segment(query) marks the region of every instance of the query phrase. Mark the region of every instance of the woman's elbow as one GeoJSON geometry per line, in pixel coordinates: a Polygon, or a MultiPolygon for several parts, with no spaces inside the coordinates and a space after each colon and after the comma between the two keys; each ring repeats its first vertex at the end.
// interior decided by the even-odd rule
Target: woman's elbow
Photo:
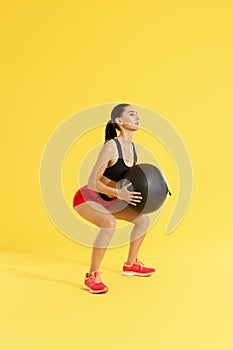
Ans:
{"type": "Polygon", "coordinates": [[[87,187],[90,189],[95,191],[96,189],[96,182],[91,179],[89,179],[87,183],[87,187]]]}

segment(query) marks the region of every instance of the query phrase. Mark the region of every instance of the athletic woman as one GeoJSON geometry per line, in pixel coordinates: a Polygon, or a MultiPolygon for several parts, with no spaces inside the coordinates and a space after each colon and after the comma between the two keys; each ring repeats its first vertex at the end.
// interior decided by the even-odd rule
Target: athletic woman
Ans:
{"type": "Polygon", "coordinates": [[[109,243],[114,233],[116,225],[116,219],[125,220],[134,224],[131,234],[129,250],[127,260],[123,265],[122,274],[128,276],[150,276],[156,269],[145,267],[143,263],[138,260],[138,253],[146,234],[149,224],[149,216],[145,214],[139,214],[132,210],[128,205],[129,203],[135,206],[140,203],[142,198],[140,192],[132,192],[128,190],[129,184],[122,186],[119,185],[119,181],[123,178],[125,172],[137,162],[137,149],[135,145],[132,141],[134,133],[139,127],[139,117],[133,107],[129,104],[119,104],[114,107],[111,113],[111,119],[107,124],[105,134],[105,142],[100,152],[86,185],[80,188],[75,194],[73,201],[73,207],[80,216],[99,227],[100,230],[95,239],[93,244],[90,270],[86,274],[84,282],[84,287],[93,293],[99,293],[108,292],[108,287],[101,281],[99,268],[109,243]],[[117,136],[116,128],[120,134],[117,136]]]}

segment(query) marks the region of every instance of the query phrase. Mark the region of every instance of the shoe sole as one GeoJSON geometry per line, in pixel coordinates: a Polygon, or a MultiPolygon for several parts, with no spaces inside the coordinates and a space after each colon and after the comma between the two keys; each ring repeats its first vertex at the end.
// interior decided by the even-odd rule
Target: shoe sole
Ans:
{"type": "Polygon", "coordinates": [[[142,276],[142,277],[150,276],[156,271],[149,273],[143,273],[129,272],[123,271],[122,274],[124,276],[142,276]]]}
{"type": "Polygon", "coordinates": [[[107,292],[108,290],[109,289],[99,290],[93,290],[89,287],[84,284],[84,289],[85,289],[94,294],[98,294],[107,292]]]}

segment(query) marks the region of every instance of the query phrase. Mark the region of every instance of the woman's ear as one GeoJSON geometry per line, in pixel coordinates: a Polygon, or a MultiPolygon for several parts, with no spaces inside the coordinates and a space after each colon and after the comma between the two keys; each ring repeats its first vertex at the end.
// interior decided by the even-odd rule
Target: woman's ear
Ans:
{"type": "Polygon", "coordinates": [[[115,123],[122,125],[123,123],[121,119],[117,117],[116,119],[115,117],[115,123]]]}

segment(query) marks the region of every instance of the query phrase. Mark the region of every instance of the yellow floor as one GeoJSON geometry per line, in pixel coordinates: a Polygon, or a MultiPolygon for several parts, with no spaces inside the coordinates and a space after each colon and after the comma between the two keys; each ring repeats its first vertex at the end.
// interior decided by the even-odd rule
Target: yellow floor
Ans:
{"type": "MultiPolygon", "coordinates": [[[[1,95],[0,154],[1,163],[0,180],[1,187],[0,206],[1,220],[0,249],[0,350],[206,350],[233,350],[232,328],[233,322],[233,253],[232,187],[233,169],[232,156],[233,76],[232,23],[233,3],[226,0],[179,1],[131,0],[47,1],[11,0],[2,4],[0,14],[2,52],[0,56],[1,95]],[[166,201],[161,219],[149,232],[138,257],[142,262],[157,269],[156,274],[148,278],[121,276],[121,267],[127,256],[128,246],[109,249],[101,266],[103,281],[109,286],[109,293],[102,295],[92,295],[83,289],[84,274],[89,268],[91,249],[71,241],[57,229],[48,216],[42,202],[39,183],[40,165],[44,149],[59,126],[77,113],[103,105],[105,111],[92,116],[102,125],[92,131],[92,125],[85,129],[82,136],[69,148],[61,168],[56,168],[56,173],[62,173],[62,183],[65,196],[73,213],[71,202],[79,181],[86,181],[91,170],[83,171],[85,164],[93,163],[92,156],[96,146],[104,142],[104,127],[102,120],[109,121],[111,111],[105,108],[109,103],[116,104],[124,102],[144,107],[156,112],[168,122],[181,137],[191,159],[194,177],[194,184],[191,203],[183,220],[170,236],[164,232],[180,192],[176,162],[163,139],[142,130],[137,132],[134,139],[139,147],[139,162],[144,162],[142,147],[155,157],[163,168],[173,196],[166,201]]],[[[77,233],[85,234],[87,226],[77,219],[77,233]]],[[[148,115],[143,112],[140,116],[142,126],[148,115]]],[[[80,121],[81,128],[89,121],[82,117],[80,121]]],[[[66,216],[61,212],[59,217],[66,223],[66,216]]],[[[53,158],[59,157],[59,151],[56,147],[53,158]]],[[[80,129],[71,131],[78,137],[80,129]]],[[[54,196],[54,208],[57,203],[56,190],[54,196]]]]}
{"type": "Polygon", "coordinates": [[[149,233],[139,256],[148,265],[156,267],[157,273],[150,277],[121,277],[121,266],[127,252],[127,246],[108,250],[102,266],[103,280],[109,287],[108,294],[94,295],[83,289],[83,277],[89,266],[90,249],[69,242],[63,251],[62,248],[33,251],[2,249],[0,270],[1,284],[1,342],[4,350],[20,348],[25,349],[63,349],[67,348],[78,349],[83,347],[101,349],[177,349],[204,350],[231,349],[233,345],[232,338],[233,305],[232,300],[233,291],[232,282],[232,253],[229,245],[232,241],[223,241],[221,237],[211,242],[207,240],[190,242],[190,236],[182,231],[169,237],[157,234],[154,228],[149,233]]]}

